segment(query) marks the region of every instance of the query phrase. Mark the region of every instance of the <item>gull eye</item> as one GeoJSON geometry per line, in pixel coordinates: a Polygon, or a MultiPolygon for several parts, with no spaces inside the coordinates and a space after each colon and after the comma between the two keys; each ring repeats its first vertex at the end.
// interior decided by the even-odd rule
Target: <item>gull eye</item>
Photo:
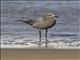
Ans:
{"type": "Polygon", "coordinates": [[[50,14],[49,16],[51,16],[50,14]]]}

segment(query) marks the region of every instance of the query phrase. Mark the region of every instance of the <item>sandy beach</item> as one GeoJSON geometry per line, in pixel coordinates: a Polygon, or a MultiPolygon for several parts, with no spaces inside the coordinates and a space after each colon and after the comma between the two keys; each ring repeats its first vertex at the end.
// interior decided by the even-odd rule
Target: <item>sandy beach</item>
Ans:
{"type": "Polygon", "coordinates": [[[1,49],[1,60],[80,60],[80,50],[78,49],[1,49]]]}

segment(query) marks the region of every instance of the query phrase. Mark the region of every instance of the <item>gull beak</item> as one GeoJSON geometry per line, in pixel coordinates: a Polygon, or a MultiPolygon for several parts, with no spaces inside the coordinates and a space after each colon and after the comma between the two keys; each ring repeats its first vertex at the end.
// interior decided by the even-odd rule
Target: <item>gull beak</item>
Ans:
{"type": "Polygon", "coordinates": [[[55,15],[55,18],[59,18],[59,16],[55,15]]]}

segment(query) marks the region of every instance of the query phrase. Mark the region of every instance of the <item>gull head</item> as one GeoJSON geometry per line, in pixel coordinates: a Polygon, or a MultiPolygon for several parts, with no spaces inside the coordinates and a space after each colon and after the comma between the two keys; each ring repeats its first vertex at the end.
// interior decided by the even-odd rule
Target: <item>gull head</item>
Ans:
{"type": "Polygon", "coordinates": [[[44,16],[44,18],[50,19],[53,18],[51,19],[55,18],[59,18],[60,17],[52,13],[45,13],[44,16]]]}

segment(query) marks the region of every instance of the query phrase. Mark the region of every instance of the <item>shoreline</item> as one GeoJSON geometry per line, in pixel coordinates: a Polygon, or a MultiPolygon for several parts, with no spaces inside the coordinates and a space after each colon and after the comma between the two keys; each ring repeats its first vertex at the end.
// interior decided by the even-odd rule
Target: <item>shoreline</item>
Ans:
{"type": "Polygon", "coordinates": [[[51,50],[49,49],[54,50],[58,49],[61,50],[80,50],[80,48],[47,48],[43,47],[45,48],[1,48],[1,50],[6,49],[29,49],[36,50],[34,49],[38,50],[42,50],[40,49],[45,50],[43,49],[51,50]]]}
{"type": "Polygon", "coordinates": [[[44,48],[41,48],[37,49],[1,49],[1,60],[79,60],[80,59],[79,54],[80,56],[80,49],[48,49],[46,48],[42,49],[44,48]]]}

